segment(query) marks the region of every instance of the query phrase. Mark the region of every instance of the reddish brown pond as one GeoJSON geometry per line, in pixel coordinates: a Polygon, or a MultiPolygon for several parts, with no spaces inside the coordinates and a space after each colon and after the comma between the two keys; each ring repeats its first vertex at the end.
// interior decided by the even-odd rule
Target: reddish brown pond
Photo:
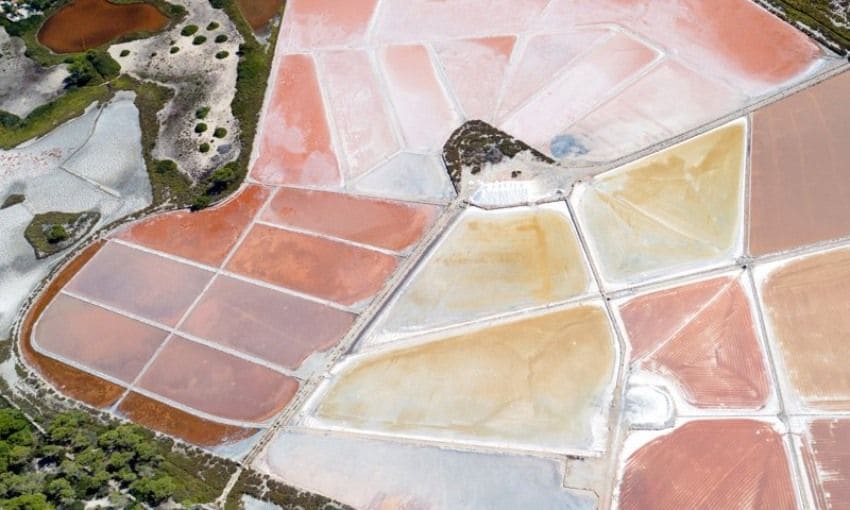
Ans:
{"type": "Polygon", "coordinates": [[[48,18],[38,33],[38,41],[57,53],[78,52],[97,47],[124,35],[139,32],[155,32],[166,26],[168,18],[155,7],[147,3],[115,4],[105,0],[74,0],[48,18]]]}
{"type": "Polygon", "coordinates": [[[245,18],[255,31],[261,31],[265,29],[270,21],[279,13],[284,0],[236,0],[239,8],[245,18]]]}

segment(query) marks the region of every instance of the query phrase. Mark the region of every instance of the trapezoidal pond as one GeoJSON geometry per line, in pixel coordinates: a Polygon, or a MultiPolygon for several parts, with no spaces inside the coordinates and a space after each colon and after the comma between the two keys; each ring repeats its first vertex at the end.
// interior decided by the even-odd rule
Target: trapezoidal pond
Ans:
{"type": "Polygon", "coordinates": [[[320,424],[382,435],[410,436],[443,441],[493,444],[548,451],[599,450],[604,436],[604,422],[609,409],[610,387],[614,376],[617,351],[608,319],[602,308],[596,305],[582,305],[534,316],[524,316],[500,324],[481,327],[419,344],[365,355],[345,363],[329,384],[314,413],[320,424]]]}

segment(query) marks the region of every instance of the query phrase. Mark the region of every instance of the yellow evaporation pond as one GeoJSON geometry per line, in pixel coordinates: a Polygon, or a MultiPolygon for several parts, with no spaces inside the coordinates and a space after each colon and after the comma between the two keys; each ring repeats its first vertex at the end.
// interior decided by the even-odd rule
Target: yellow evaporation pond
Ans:
{"type": "Polygon", "coordinates": [[[598,177],[576,199],[577,214],[590,243],[592,252],[607,282],[618,284],[630,283],[731,258],[736,248],[742,221],[741,201],[746,137],[746,122],[737,121],[652,156],[598,177]]]}
{"type": "Polygon", "coordinates": [[[403,436],[422,436],[439,440],[510,444],[522,447],[558,451],[598,448],[592,426],[608,408],[610,398],[607,389],[613,377],[616,353],[606,314],[598,306],[580,306],[477,330],[423,344],[368,356],[352,364],[336,377],[315,412],[318,418],[335,426],[403,436]]]}
{"type": "Polygon", "coordinates": [[[402,293],[397,303],[389,308],[386,321],[379,329],[374,344],[388,341],[393,334],[449,325],[533,306],[540,306],[562,301],[586,292],[590,283],[588,271],[566,209],[561,203],[560,210],[556,207],[530,208],[488,212],[474,209],[468,211],[402,293]]]}

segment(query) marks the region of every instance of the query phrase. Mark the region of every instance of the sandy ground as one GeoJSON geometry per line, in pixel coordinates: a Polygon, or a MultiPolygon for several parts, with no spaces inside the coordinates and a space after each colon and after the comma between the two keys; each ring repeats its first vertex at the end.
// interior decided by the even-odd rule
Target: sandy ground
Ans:
{"type": "Polygon", "coordinates": [[[25,44],[20,38],[11,38],[1,26],[0,28],[0,109],[14,114],[21,117],[25,117],[35,108],[50,101],[62,93],[63,87],[63,80],[69,75],[65,64],[45,69],[30,59],[25,54],[25,44]],[[21,88],[22,83],[27,86],[21,88]]]}
{"type": "Polygon", "coordinates": [[[96,210],[102,215],[97,228],[144,208],[152,202],[151,190],[141,153],[141,133],[132,93],[119,93],[112,101],[100,109],[92,107],[82,116],[70,121],[43,137],[8,151],[0,151],[0,201],[12,193],[24,194],[26,198],[23,203],[0,210],[0,287],[0,337],[5,337],[20,306],[32,290],[62,258],[60,254],[37,261],[31,247],[23,236],[24,229],[36,214],[52,211],[74,212],[96,210]],[[95,154],[108,159],[109,165],[98,167],[91,158],[95,154]]]}
{"type": "Polygon", "coordinates": [[[182,170],[195,179],[203,176],[217,167],[236,158],[239,153],[238,124],[231,114],[230,104],[234,96],[238,58],[236,53],[243,39],[223,11],[213,9],[207,2],[181,0],[176,2],[186,7],[189,13],[184,22],[154,37],[112,46],[108,51],[121,65],[123,71],[135,77],[160,83],[176,84],[176,96],[159,114],[160,132],[153,156],[159,159],[171,159],[177,162],[182,170]],[[209,128],[204,134],[194,133],[195,125],[200,121],[195,118],[195,111],[205,105],[211,109],[203,121],[209,128]],[[200,28],[195,35],[188,37],[179,35],[184,26],[193,24],[200,28]],[[228,135],[221,139],[213,138],[213,131],[219,127],[227,129],[228,135]],[[192,40],[201,34],[208,39],[202,45],[193,45],[192,40]],[[211,147],[208,153],[200,153],[198,147],[206,141],[211,147]],[[218,22],[220,27],[212,31],[205,30],[210,21],[218,22]],[[215,54],[221,51],[229,51],[229,57],[216,60],[215,54]],[[227,42],[217,43],[213,40],[222,33],[227,36],[227,42]],[[170,53],[170,47],[179,47],[178,53],[170,53]],[[126,57],[119,56],[124,49],[130,52],[126,57]]]}

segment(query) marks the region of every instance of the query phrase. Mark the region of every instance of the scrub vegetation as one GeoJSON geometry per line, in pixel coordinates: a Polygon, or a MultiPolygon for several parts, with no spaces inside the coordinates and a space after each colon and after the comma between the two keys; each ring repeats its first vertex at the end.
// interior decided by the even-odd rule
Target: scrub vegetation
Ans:
{"type": "Polygon", "coordinates": [[[21,194],[9,194],[4,200],[0,206],[0,209],[4,209],[25,202],[25,195],[21,194]]]}
{"type": "Polygon", "coordinates": [[[764,4],[779,11],[780,16],[799,29],[802,25],[809,28],[810,34],[825,44],[850,56],[850,0],[759,0],[764,4]]]}
{"type": "Polygon", "coordinates": [[[0,410],[0,509],[82,509],[87,501],[106,497],[111,506],[121,508],[137,508],[154,507],[170,501],[185,507],[200,503],[208,503],[218,497],[235,469],[235,464],[200,453],[181,450],[171,441],[157,438],[153,433],[138,426],[113,422],[102,424],[81,411],[69,411],[58,414],[39,430],[17,409],[7,407],[0,410]]]}
{"type": "MultiPolygon", "coordinates": [[[[452,181],[457,191],[461,190],[461,181],[464,168],[469,168],[472,175],[478,174],[484,167],[486,163],[497,163],[506,158],[512,158],[522,152],[528,151],[536,159],[542,162],[555,163],[551,159],[519,140],[507,134],[480,120],[473,120],[465,123],[454,132],[446,143],[443,149],[443,158],[452,181]]],[[[512,176],[517,178],[519,173],[512,176]]]]}
{"type": "Polygon", "coordinates": [[[36,215],[24,231],[25,237],[35,250],[36,258],[41,259],[47,257],[65,249],[84,237],[96,225],[100,218],[100,213],[87,211],[78,213],[50,212],[36,215]]]}
{"type": "Polygon", "coordinates": [[[242,508],[241,497],[247,495],[259,500],[270,502],[285,510],[317,510],[346,509],[351,508],[321,496],[299,490],[276,481],[267,476],[251,471],[243,471],[227,499],[224,510],[238,510],[242,508]]]}
{"type": "MultiPolygon", "coordinates": [[[[71,74],[65,84],[65,93],[55,100],[36,109],[24,118],[0,111],[0,148],[8,149],[30,139],[42,136],[61,124],[80,115],[93,103],[102,104],[110,100],[116,90],[131,90],[137,93],[136,104],[140,111],[143,140],[143,153],[153,187],[154,206],[168,203],[173,207],[200,209],[223,199],[237,189],[247,173],[252,144],[255,136],[276,40],[275,33],[265,45],[256,39],[253,30],[240,11],[235,0],[209,0],[211,5],[229,16],[246,42],[239,47],[236,90],[231,109],[241,128],[237,139],[242,148],[238,159],[214,171],[196,183],[180,172],[175,161],[161,162],[150,157],[160,128],[156,115],[174,95],[170,89],[148,82],[141,82],[121,73],[120,64],[110,57],[105,46],[82,53],[56,55],[37,41],[37,33],[45,19],[66,4],[68,0],[35,0],[30,2],[44,13],[13,23],[0,16],[0,22],[10,35],[21,37],[27,44],[27,55],[43,66],[68,64],[71,74]]],[[[171,27],[186,16],[185,9],[162,0],[147,0],[169,16],[171,27]]],[[[196,34],[201,29],[196,25],[185,25],[181,31],[182,36],[191,37],[194,44],[206,42],[206,36],[196,34]]],[[[203,120],[210,108],[203,107],[196,112],[196,117],[203,120]]],[[[220,25],[212,20],[205,28],[210,31],[218,29],[220,25]]],[[[220,51],[214,55],[219,59],[230,57],[230,52],[220,51]]],[[[133,39],[150,34],[132,34],[133,39]]],[[[135,0],[120,0],[119,3],[129,3],[135,0]]],[[[221,33],[214,40],[222,41],[221,33]]]]}

